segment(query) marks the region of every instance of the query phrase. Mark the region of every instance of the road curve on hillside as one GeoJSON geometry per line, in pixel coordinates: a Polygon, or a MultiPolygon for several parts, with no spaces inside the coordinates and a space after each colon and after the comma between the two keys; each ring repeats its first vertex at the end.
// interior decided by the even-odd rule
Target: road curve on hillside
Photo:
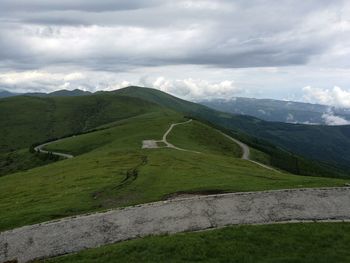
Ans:
{"type": "MultiPolygon", "coordinates": [[[[168,129],[164,134],[162,138],[162,140],[144,140],[143,143],[142,147],[143,149],[168,148],[172,148],[178,150],[196,153],[201,153],[196,151],[180,148],[174,145],[167,141],[167,137],[174,127],[178,125],[183,125],[192,122],[192,118],[188,120],[183,122],[177,123],[172,123],[168,129]],[[158,146],[158,143],[163,143],[167,146],[162,147],[158,146]]],[[[258,165],[264,168],[278,172],[280,172],[279,171],[269,166],[250,159],[250,150],[249,146],[238,140],[218,130],[217,131],[219,132],[224,136],[226,137],[240,146],[242,150],[242,154],[241,159],[249,161],[258,165]]]]}
{"type": "MultiPolygon", "coordinates": [[[[267,169],[279,172],[279,171],[269,166],[250,159],[250,150],[249,146],[238,140],[220,131],[219,132],[226,137],[240,146],[242,150],[242,154],[241,159],[249,161],[267,169]]],[[[192,122],[192,119],[188,119],[190,120],[184,122],[176,123],[171,124],[169,128],[165,133],[161,141],[155,141],[158,142],[162,142],[166,144],[166,147],[173,148],[179,150],[197,153],[201,153],[194,151],[185,149],[177,147],[167,141],[167,137],[174,127],[178,125],[183,125],[192,122]]]]}
{"type": "Polygon", "coordinates": [[[272,170],[278,172],[280,172],[279,171],[269,166],[258,162],[250,159],[250,150],[249,146],[238,140],[226,134],[221,132],[224,136],[233,141],[241,147],[242,151],[242,155],[241,159],[246,160],[247,160],[258,165],[267,169],[272,170]]]}
{"type": "Polygon", "coordinates": [[[222,133],[224,136],[233,141],[241,147],[242,151],[242,155],[241,159],[248,160],[250,160],[250,151],[249,146],[248,146],[240,141],[224,133],[222,133]]]}
{"type": "Polygon", "coordinates": [[[169,129],[165,132],[163,136],[162,141],[163,142],[169,147],[170,147],[174,148],[172,147],[179,148],[177,147],[176,147],[167,141],[167,137],[172,130],[175,126],[182,125],[192,122],[192,119],[189,119],[189,120],[182,122],[178,123],[174,123],[170,125],[169,129]]]}
{"type": "Polygon", "coordinates": [[[168,130],[165,132],[161,141],[162,142],[166,144],[166,148],[167,147],[183,151],[186,151],[195,153],[199,153],[200,152],[185,149],[181,148],[178,147],[172,144],[167,141],[167,137],[174,127],[178,126],[179,125],[184,125],[189,123],[192,122],[192,119],[190,119],[184,122],[176,123],[171,124],[168,130]]]}
{"type": "Polygon", "coordinates": [[[27,226],[0,233],[0,262],[15,260],[22,262],[77,252],[86,249],[150,235],[168,234],[209,229],[239,224],[263,224],[326,221],[350,221],[350,187],[339,187],[336,188],[301,189],[235,193],[195,197],[158,202],[112,210],[105,212],[71,217],[45,223],[27,226]]]}
{"type": "Polygon", "coordinates": [[[37,152],[48,154],[50,153],[57,156],[69,159],[74,157],[73,155],[64,153],[55,152],[44,150],[43,148],[50,144],[58,142],[63,140],[65,139],[59,139],[57,140],[51,141],[37,146],[33,149],[37,152]]]}
{"type": "Polygon", "coordinates": [[[190,152],[195,153],[201,153],[199,152],[182,148],[178,147],[167,141],[167,137],[172,130],[175,126],[182,125],[192,122],[192,118],[188,120],[183,122],[177,123],[172,123],[168,129],[164,134],[162,138],[162,140],[143,140],[143,143],[142,148],[145,149],[167,148],[170,148],[182,151],[190,152]],[[162,147],[158,145],[158,143],[163,143],[166,145],[162,147]]]}

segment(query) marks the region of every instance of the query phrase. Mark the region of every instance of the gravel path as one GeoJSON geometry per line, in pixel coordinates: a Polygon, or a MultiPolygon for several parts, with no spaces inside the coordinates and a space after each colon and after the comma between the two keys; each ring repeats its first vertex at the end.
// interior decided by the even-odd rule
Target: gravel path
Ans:
{"type": "Polygon", "coordinates": [[[177,150],[191,152],[196,153],[200,153],[200,152],[184,149],[176,146],[167,141],[167,137],[174,127],[181,125],[187,124],[193,121],[192,120],[192,119],[189,120],[184,122],[176,123],[171,124],[167,131],[164,134],[162,138],[162,140],[144,140],[143,143],[142,148],[145,149],[164,148],[172,148],[177,150]],[[166,145],[164,146],[158,146],[158,143],[162,143],[166,145]]]}
{"type": "MultiPolygon", "coordinates": [[[[189,120],[184,122],[176,123],[171,124],[168,130],[164,134],[162,140],[145,140],[141,143],[143,143],[142,148],[144,149],[165,148],[163,147],[172,148],[177,150],[197,153],[201,153],[199,152],[181,148],[174,145],[167,141],[167,137],[174,127],[178,125],[183,125],[192,122],[192,119],[189,120]],[[158,143],[163,143],[167,146],[159,146],[158,143]]],[[[234,138],[226,134],[221,132],[223,135],[233,141],[241,147],[242,151],[242,155],[241,159],[247,160],[265,168],[270,170],[279,171],[271,167],[250,159],[250,151],[249,146],[234,138]]],[[[35,147],[34,150],[38,152],[49,154],[50,153],[54,155],[66,158],[73,158],[74,156],[70,154],[49,151],[42,149],[45,147],[53,143],[60,142],[66,138],[60,139],[42,144],[35,147]]]]}
{"type": "Polygon", "coordinates": [[[73,158],[74,156],[70,154],[61,153],[57,152],[47,151],[48,150],[43,150],[43,148],[53,143],[59,142],[65,139],[57,139],[59,140],[51,141],[37,146],[33,149],[37,152],[46,153],[46,154],[50,153],[54,155],[66,158],[73,158]]]}
{"type": "MultiPolygon", "coordinates": [[[[192,122],[192,119],[189,120],[184,122],[176,123],[171,124],[169,128],[164,134],[162,140],[144,140],[142,143],[142,147],[143,149],[168,148],[172,148],[178,150],[196,153],[201,153],[199,152],[186,149],[180,148],[174,145],[167,141],[167,137],[174,127],[178,125],[183,125],[192,122]],[[166,145],[162,147],[158,145],[158,143],[162,143],[166,145]]],[[[271,167],[266,165],[250,159],[250,150],[249,146],[238,140],[218,130],[221,134],[234,142],[240,146],[242,150],[242,155],[241,159],[249,161],[267,169],[279,172],[279,171],[271,167]]]]}
{"type": "Polygon", "coordinates": [[[0,233],[0,263],[16,259],[20,262],[26,262],[30,260],[55,256],[135,238],[160,234],[202,230],[238,224],[266,224],[282,222],[327,221],[350,221],[350,187],[341,188],[299,189],[226,194],[180,199],[147,204],[95,214],[83,215],[45,223],[23,227],[0,233]]]}
{"type": "Polygon", "coordinates": [[[250,150],[249,146],[238,140],[226,134],[221,132],[224,136],[233,141],[241,147],[242,151],[242,155],[241,159],[246,160],[247,160],[258,165],[267,169],[272,170],[278,172],[280,172],[279,171],[271,167],[253,160],[250,159],[250,150]]]}

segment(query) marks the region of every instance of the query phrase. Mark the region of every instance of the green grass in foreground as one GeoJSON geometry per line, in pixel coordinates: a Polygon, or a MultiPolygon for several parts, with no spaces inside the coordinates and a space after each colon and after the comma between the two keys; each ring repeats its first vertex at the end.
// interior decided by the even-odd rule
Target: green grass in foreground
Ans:
{"type": "Polygon", "coordinates": [[[311,263],[350,262],[350,223],[307,223],[305,224],[285,224],[250,226],[237,226],[216,230],[192,233],[185,233],[167,236],[153,236],[106,246],[81,252],[77,254],[64,256],[44,261],[52,263],[85,262],[179,262],[263,262],[267,263],[278,262],[290,263],[305,262],[311,263]]]}
{"type": "Polygon", "coordinates": [[[227,192],[254,191],[276,189],[306,187],[342,186],[350,180],[300,176],[269,170],[247,161],[232,157],[232,154],[236,148],[235,144],[224,137],[218,143],[219,137],[214,140],[205,140],[207,133],[201,131],[209,129],[199,124],[194,123],[190,133],[180,130],[180,126],[174,127],[175,138],[169,137],[170,143],[183,143],[178,146],[203,150],[202,154],[180,151],[168,148],[160,149],[141,149],[142,140],[149,139],[160,139],[171,123],[183,121],[183,117],[170,111],[163,111],[132,118],[118,123],[112,128],[70,138],[56,146],[60,149],[78,154],[75,158],[58,162],[23,172],[8,175],[0,178],[0,231],[24,225],[31,224],[83,213],[161,200],[170,194],[178,192],[193,192],[215,190],[227,192]],[[189,143],[191,134],[196,134],[197,139],[189,143]]]}

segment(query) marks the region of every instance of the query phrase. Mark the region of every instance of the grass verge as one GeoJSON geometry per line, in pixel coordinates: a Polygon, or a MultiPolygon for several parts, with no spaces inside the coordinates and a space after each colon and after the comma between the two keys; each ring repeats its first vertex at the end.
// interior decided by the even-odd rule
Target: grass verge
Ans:
{"type": "Polygon", "coordinates": [[[243,262],[252,263],[259,262],[270,263],[274,262],[295,263],[307,263],[350,262],[350,252],[349,248],[350,238],[350,223],[305,223],[303,224],[285,224],[229,227],[222,229],[193,233],[186,233],[167,236],[153,236],[88,250],[76,254],[43,261],[52,263],[87,262],[162,262],[243,262]]]}

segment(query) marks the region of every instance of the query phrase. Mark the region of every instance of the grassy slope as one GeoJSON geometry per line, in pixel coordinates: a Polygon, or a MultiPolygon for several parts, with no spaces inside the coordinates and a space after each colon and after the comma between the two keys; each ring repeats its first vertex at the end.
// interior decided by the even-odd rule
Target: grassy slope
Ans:
{"type": "MultiPolygon", "coordinates": [[[[220,113],[204,106],[182,100],[162,92],[146,88],[130,87],[113,92],[103,92],[92,96],[72,97],[28,97],[22,96],[4,99],[0,101],[0,118],[0,153],[7,153],[12,150],[27,147],[33,143],[39,142],[69,134],[82,132],[98,126],[157,109],[155,103],[183,113],[187,113],[198,118],[208,120],[227,128],[232,131],[242,130],[252,135],[272,141],[289,149],[297,147],[305,148],[308,152],[313,151],[312,158],[316,154],[330,160],[337,160],[338,164],[347,162],[349,147],[347,147],[346,138],[350,136],[350,130],[347,134],[346,127],[332,127],[328,128],[290,125],[292,130],[282,124],[263,122],[253,118],[220,113]],[[334,134],[326,129],[335,129],[334,134]],[[301,132],[296,132],[292,129],[299,129],[301,132]],[[302,129],[311,129],[306,132],[302,129]]],[[[343,171],[314,162],[310,162],[291,154],[284,155],[278,148],[270,149],[260,146],[259,151],[265,152],[265,155],[260,153],[253,155],[257,158],[263,157],[263,161],[269,162],[278,167],[293,173],[308,175],[339,177],[346,176],[343,171]]],[[[245,142],[256,148],[261,142],[250,143],[255,140],[251,137],[245,142]]],[[[5,158],[0,154],[0,163],[6,163],[5,158]]]]}
{"type": "Polygon", "coordinates": [[[8,153],[0,153],[0,177],[6,175],[13,173],[30,169],[36,167],[48,164],[58,160],[58,157],[51,157],[46,154],[40,154],[38,153],[34,154],[30,153],[27,148],[18,150],[8,153]]]}
{"type": "Polygon", "coordinates": [[[0,152],[8,152],[15,149],[19,149],[27,147],[34,143],[39,142],[73,133],[85,131],[96,127],[100,125],[127,118],[160,108],[154,104],[135,98],[122,97],[111,94],[98,94],[100,95],[76,97],[57,97],[47,98],[20,96],[0,100],[0,152]]]}
{"type": "Polygon", "coordinates": [[[185,125],[180,125],[175,127],[168,137],[168,141],[181,148],[187,149],[204,153],[208,153],[224,155],[239,158],[242,154],[241,148],[230,140],[222,135],[220,132],[213,129],[197,121],[193,121],[185,125]]]}
{"type": "Polygon", "coordinates": [[[277,146],[279,146],[310,159],[323,161],[341,167],[350,168],[350,126],[331,126],[309,125],[278,123],[262,121],[252,117],[244,116],[218,116],[212,115],[207,120],[212,121],[218,125],[237,131],[241,131],[250,135],[267,141],[277,146]]]}
{"type": "MultiPolygon", "coordinates": [[[[298,125],[283,123],[276,123],[263,121],[253,117],[228,114],[218,112],[201,105],[185,101],[160,91],[147,88],[131,87],[116,91],[115,93],[144,99],[170,108],[210,122],[230,130],[242,132],[254,137],[265,140],[309,159],[324,161],[336,166],[344,168],[346,171],[350,170],[350,125],[338,127],[305,125],[298,125]]],[[[312,168],[317,164],[308,163],[304,174],[310,174],[310,170],[315,170],[319,171],[323,170],[324,174],[330,174],[332,171],[332,167],[318,167],[312,168]]],[[[334,172],[333,176],[337,176],[338,172],[334,172]]]]}
{"type": "Polygon", "coordinates": [[[159,200],[172,193],[179,192],[192,192],[208,190],[219,190],[232,192],[301,187],[340,186],[347,182],[346,180],[289,175],[268,170],[249,162],[231,157],[238,148],[231,142],[223,137],[221,142],[217,136],[214,140],[207,140],[207,134],[217,133],[200,124],[196,123],[189,125],[190,133],[178,126],[174,130],[174,134],[180,133],[169,140],[174,143],[189,142],[194,133],[197,139],[191,143],[190,148],[206,151],[202,154],[198,154],[170,149],[141,149],[141,142],[145,139],[160,139],[171,123],[183,121],[183,117],[173,112],[165,110],[151,113],[115,123],[115,127],[66,139],[56,146],[60,149],[80,155],[72,159],[62,161],[27,171],[0,177],[0,230],[12,228],[23,225],[45,221],[56,218],[115,207],[137,204],[159,200]]]}
{"type": "Polygon", "coordinates": [[[310,223],[308,224],[269,225],[251,226],[238,226],[215,230],[193,233],[178,234],[169,236],[161,236],[147,237],[143,239],[128,241],[116,244],[88,250],[72,255],[64,256],[45,261],[58,263],[79,262],[171,262],[261,262],[278,262],[306,262],[311,263],[346,262],[350,262],[350,253],[348,247],[350,240],[350,223],[310,223]]]}

